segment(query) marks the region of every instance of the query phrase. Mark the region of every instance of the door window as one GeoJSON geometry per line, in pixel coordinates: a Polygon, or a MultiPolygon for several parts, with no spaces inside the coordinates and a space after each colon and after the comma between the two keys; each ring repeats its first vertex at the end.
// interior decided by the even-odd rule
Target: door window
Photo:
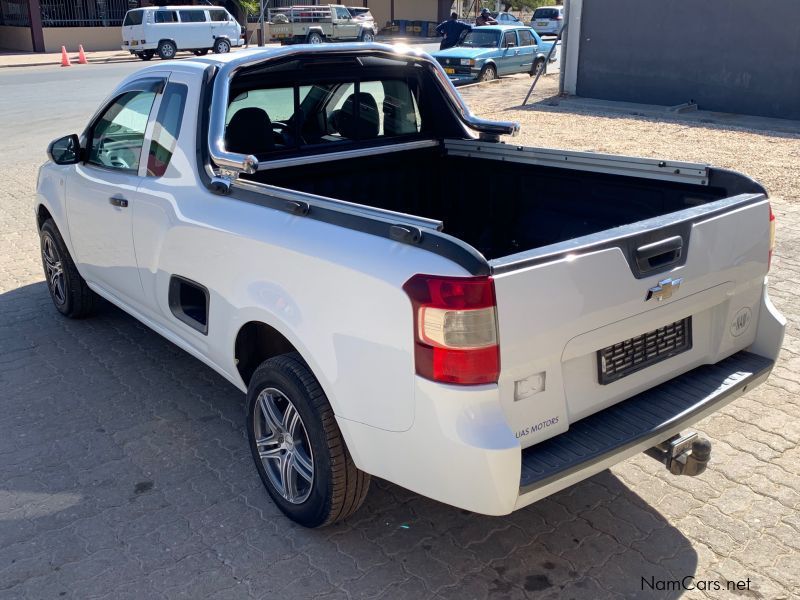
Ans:
{"type": "Polygon", "coordinates": [[[228,13],[223,10],[209,10],[210,18],[212,22],[224,22],[228,21],[228,13]]]}
{"type": "Polygon", "coordinates": [[[342,7],[336,7],[335,9],[336,13],[336,17],[341,20],[350,20],[351,16],[349,12],[346,8],[342,7]]]}
{"type": "Polygon", "coordinates": [[[111,103],[94,125],[91,132],[88,162],[101,167],[137,173],[139,166],[145,131],[150,113],[155,97],[155,91],[133,91],[123,94],[111,103]]]}
{"type": "Polygon", "coordinates": [[[184,84],[169,83],[166,88],[161,103],[152,136],[147,163],[147,176],[161,177],[165,174],[175,148],[180,131],[188,89],[184,84]]]}
{"type": "Polygon", "coordinates": [[[191,23],[204,22],[206,21],[205,14],[205,10],[179,10],[180,21],[184,23],[191,23]]]}
{"type": "Polygon", "coordinates": [[[532,34],[531,31],[525,30],[519,30],[518,33],[521,47],[526,46],[530,46],[537,45],[532,34]]]}
{"type": "Polygon", "coordinates": [[[509,31],[504,34],[503,47],[517,46],[517,40],[515,32],[509,31]]]}
{"type": "Polygon", "coordinates": [[[155,23],[172,23],[177,22],[177,16],[175,11],[164,10],[160,10],[155,12],[155,23]]]}

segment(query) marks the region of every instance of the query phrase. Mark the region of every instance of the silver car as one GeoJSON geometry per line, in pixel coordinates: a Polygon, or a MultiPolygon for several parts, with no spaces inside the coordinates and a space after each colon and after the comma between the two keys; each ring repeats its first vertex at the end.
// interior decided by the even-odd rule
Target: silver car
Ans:
{"type": "Polygon", "coordinates": [[[564,8],[561,4],[556,6],[542,7],[535,10],[531,20],[530,25],[540,36],[551,35],[558,35],[561,30],[564,23],[564,8]]]}

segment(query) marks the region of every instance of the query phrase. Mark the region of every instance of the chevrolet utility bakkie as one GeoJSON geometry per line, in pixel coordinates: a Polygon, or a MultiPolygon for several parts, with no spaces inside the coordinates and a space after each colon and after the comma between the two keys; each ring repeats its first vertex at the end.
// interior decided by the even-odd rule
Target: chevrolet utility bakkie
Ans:
{"type": "Polygon", "coordinates": [[[100,295],[201,360],[248,395],[246,425],[255,466],[269,493],[285,515],[306,526],[320,526],[350,515],[361,505],[373,475],[448,504],[490,516],[517,510],[644,450],[676,474],[698,475],[710,460],[710,444],[685,429],[766,380],[778,356],[786,323],[767,296],[767,277],[774,238],[774,218],[763,186],[742,174],[701,164],[514,145],[515,123],[480,120],[470,113],[439,64],[426,54],[390,46],[357,44],[287,46],[148,66],[128,77],[106,100],[81,133],[54,141],[39,175],[35,206],[44,268],[54,306],[67,317],[86,317],[100,295]]]}

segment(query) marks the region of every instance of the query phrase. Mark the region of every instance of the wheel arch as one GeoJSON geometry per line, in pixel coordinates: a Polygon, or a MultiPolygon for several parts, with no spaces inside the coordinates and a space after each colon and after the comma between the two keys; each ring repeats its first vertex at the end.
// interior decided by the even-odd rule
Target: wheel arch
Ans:
{"type": "Polygon", "coordinates": [[[157,44],[157,48],[164,42],[168,42],[172,43],[175,47],[176,51],[181,50],[181,49],[175,40],[171,38],[160,38],[157,44]]]}
{"type": "Polygon", "coordinates": [[[296,352],[302,356],[303,354],[283,333],[271,325],[259,320],[250,320],[240,325],[237,331],[234,342],[234,362],[239,375],[247,387],[253,374],[261,363],[275,356],[292,352],[296,352]]]}
{"type": "Polygon", "coordinates": [[[312,33],[316,33],[320,35],[323,39],[323,40],[327,39],[327,37],[321,27],[310,27],[307,32],[305,38],[308,39],[308,38],[312,33]]]}

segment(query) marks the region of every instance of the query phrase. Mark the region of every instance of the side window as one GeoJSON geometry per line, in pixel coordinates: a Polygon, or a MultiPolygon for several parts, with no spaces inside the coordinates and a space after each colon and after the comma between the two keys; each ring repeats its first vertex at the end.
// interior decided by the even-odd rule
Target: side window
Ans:
{"type": "Polygon", "coordinates": [[[175,148],[180,131],[188,89],[184,84],[169,83],[165,90],[153,131],[149,152],[147,166],[147,175],[157,177],[164,176],[175,148]]]}
{"type": "Polygon", "coordinates": [[[336,7],[335,9],[337,18],[339,19],[348,20],[352,17],[351,16],[349,12],[346,8],[340,7],[336,7]]]}
{"type": "Polygon", "coordinates": [[[210,18],[212,22],[228,22],[228,13],[223,10],[209,10],[210,18]]]}
{"type": "Polygon", "coordinates": [[[155,12],[155,23],[172,23],[177,22],[177,16],[175,11],[164,10],[160,10],[155,12]]]}
{"type": "Polygon", "coordinates": [[[516,33],[512,31],[509,31],[504,34],[503,47],[517,46],[517,42],[516,33]]]}
{"type": "Polygon", "coordinates": [[[527,46],[531,46],[536,45],[536,43],[532,34],[530,30],[519,30],[518,33],[521,47],[527,46]]]}
{"type": "Polygon", "coordinates": [[[206,22],[205,12],[204,10],[179,10],[180,21],[184,23],[206,22]]]}
{"type": "Polygon", "coordinates": [[[122,95],[113,102],[96,122],[92,128],[88,162],[100,166],[134,173],[138,171],[146,126],[156,93],[152,91],[143,92],[133,91],[122,95]]]}

